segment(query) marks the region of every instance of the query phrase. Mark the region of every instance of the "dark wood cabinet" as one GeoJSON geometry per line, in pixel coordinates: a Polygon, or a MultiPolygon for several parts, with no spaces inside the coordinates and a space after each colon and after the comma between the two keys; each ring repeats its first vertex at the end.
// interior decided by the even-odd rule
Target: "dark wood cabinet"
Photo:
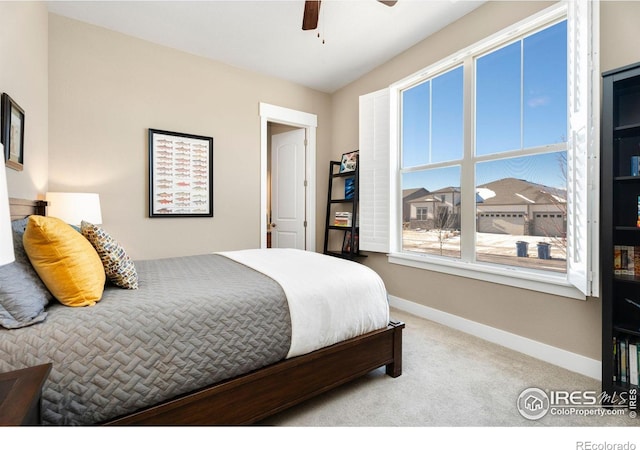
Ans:
{"type": "Polygon", "coordinates": [[[602,292],[602,387],[605,403],[623,405],[636,409],[634,398],[637,393],[640,355],[640,167],[640,63],[603,73],[601,145],[601,215],[600,230],[602,292]]]}
{"type": "Polygon", "coordinates": [[[52,366],[50,363],[0,374],[0,426],[37,425],[41,423],[41,413],[40,409],[42,388],[48,376],[52,366]]]}

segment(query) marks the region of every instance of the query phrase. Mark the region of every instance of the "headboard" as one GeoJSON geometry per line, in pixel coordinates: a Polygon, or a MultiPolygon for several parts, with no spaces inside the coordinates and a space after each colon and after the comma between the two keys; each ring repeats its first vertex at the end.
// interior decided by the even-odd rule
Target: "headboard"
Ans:
{"type": "Polygon", "coordinates": [[[11,220],[15,220],[23,218],[33,214],[38,215],[45,215],[47,202],[43,200],[30,200],[13,198],[9,198],[11,220]]]}

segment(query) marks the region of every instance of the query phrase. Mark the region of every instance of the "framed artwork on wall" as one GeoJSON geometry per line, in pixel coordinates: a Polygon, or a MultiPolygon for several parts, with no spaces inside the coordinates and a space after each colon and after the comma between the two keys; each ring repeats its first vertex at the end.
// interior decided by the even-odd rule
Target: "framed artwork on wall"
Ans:
{"type": "Polygon", "coordinates": [[[213,217],[213,138],[209,137],[154,129],[149,129],[149,217],[213,217]]]}
{"type": "Polygon", "coordinates": [[[15,170],[22,171],[24,160],[24,136],[25,114],[23,109],[7,94],[3,92],[1,100],[1,114],[2,118],[1,133],[1,141],[5,149],[5,153],[4,157],[6,166],[15,170]]]}

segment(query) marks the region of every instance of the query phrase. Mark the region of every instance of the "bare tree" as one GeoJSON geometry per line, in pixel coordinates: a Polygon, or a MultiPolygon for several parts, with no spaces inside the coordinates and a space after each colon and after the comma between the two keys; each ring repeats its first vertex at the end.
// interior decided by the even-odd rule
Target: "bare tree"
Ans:
{"type": "Polygon", "coordinates": [[[453,236],[453,232],[456,228],[458,221],[458,215],[450,211],[448,207],[441,207],[436,211],[434,211],[434,228],[431,230],[436,231],[439,244],[440,255],[443,255],[443,247],[445,242],[453,236]]]}
{"type": "MultiPolygon", "coordinates": [[[[550,188],[545,192],[549,195],[551,202],[562,216],[561,223],[551,220],[541,227],[544,234],[551,244],[558,248],[566,255],[567,243],[566,223],[567,215],[567,189],[550,188]]],[[[567,156],[566,152],[561,152],[558,156],[558,163],[561,169],[560,176],[566,187],[567,179],[567,156]]]]}

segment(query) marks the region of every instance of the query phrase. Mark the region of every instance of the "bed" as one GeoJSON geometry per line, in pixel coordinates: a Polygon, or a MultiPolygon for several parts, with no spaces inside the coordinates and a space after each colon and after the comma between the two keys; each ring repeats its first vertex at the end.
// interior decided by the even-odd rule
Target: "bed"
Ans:
{"type": "MultiPolygon", "coordinates": [[[[107,285],[102,298],[94,307],[72,308],[51,301],[44,321],[14,330],[0,328],[0,373],[50,362],[54,365],[42,391],[42,423],[53,425],[176,425],[251,424],[383,366],[391,378],[402,374],[402,323],[388,319],[388,303],[381,307],[375,280],[361,292],[354,280],[370,270],[358,264],[310,252],[254,250],[135,262],[140,281],[139,289],[127,290],[107,285]],[[313,266],[305,272],[316,274],[334,269],[323,266],[330,260],[338,267],[330,283],[313,287],[299,267],[313,266]],[[313,310],[304,305],[305,290],[324,298],[313,310]],[[376,297],[372,311],[364,307],[363,291],[376,297]],[[360,317],[356,323],[347,323],[350,316],[360,317]]],[[[45,202],[11,199],[12,220],[45,213],[45,202]]]]}

